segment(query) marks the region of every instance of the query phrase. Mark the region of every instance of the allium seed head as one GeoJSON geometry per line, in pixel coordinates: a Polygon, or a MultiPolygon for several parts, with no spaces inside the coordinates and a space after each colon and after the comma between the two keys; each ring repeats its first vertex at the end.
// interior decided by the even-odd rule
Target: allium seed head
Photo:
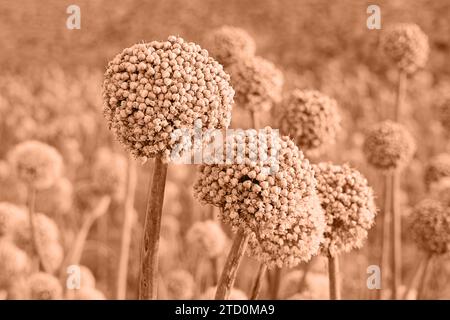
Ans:
{"type": "Polygon", "coordinates": [[[92,170],[92,176],[93,182],[97,190],[101,194],[107,194],[113,196],[117,201],[123,198],[125,191],[127,164],[127,160],[122,154],[113,152],[107,148],[100,148],[96,153],[95,159],[92,170]]]}
{"type": "Polygon", "coordinates": [[[443,153],[433,157],[429,162],[425,170],[425,182],[428,187],[433,183],[437,182],[441,179],[450,177],[450,154],[446,153],[443,153]]]}
{"type": "Polygon", "coordinates": [[[52,216],[63,215],[69,212],[72,207],[73,201],[73,186],[69,179],[63,177],[57,180],[53,186],[38,193],[36,199],[36,210],[47,213],[52,216]]]}
{"type": "Polygon", "coordinates": [[[381,40],[382,47],[385,53],[399,69],[407,73],[413,73],[418,69],[424,67],[428,59],[429,53],[429,48],[428,37],[421,29],[418,25],[407,23],[401,23],[394,25],[386,30],[381,40]]]}
{"type": "Polygon", "coordinates": [[[117,138],[134,156],[144,159],[160,156],[167,160],[178,139],[171,136],[179,130],[194,130],[194,123],[201,120],[202,130],[226,128],[230,123],[234,92],[229,83],[230,78],[219,63],[209,56],[207,51],[194,43],[186,42],[180,37],[170,36],[167,41],[137,44],[125,49],[108,64],[103,85],[104,113],[110,128],[115,134],[117,138]]]}
{"type": "Polygon", "coordinates": [[[237,105],[245,109],[253,111],[268,111],[277,103],[281,101],[282,88],[284,81],[283,73],[272,63],[260,57],[249,56],[241,59],[237,62],[229,66],[230,67],[226,70],[230,72],[232,85],[236,92],[235,100],[237,105]]]}
{"type": "Polygon", "coordinates": [[[367,133],[363,148],[366,158],[369,164],[380,170],[386,171],[395,170],[408,164],[416,150],[416,145],[414,139],[406,128],[402,125],[388,120],[377,124],[367,133]]]}
{"type": "Polygon", "coordinates": [[[58,279],[52,275],[47,273],[42,272],[38,272],[31,275],[28,279],[28,284],[30,291],[30,298],[33,300],[58,300],[62,299],[62,295],[63,291],[62,287],[58,279]]]}
{"type": "Polygon", "coordinates": [[[24,252],[17,247],[11,242],[5,239],[0,239],[0,288],[6,287],[18,277],[23,276],[29,271],[30,267],[30,263],[28,257],[25,252],[24,252]]]}
{"type": "Polygon", "coordinates": [[[280,120],[280,129],[282,133],[291,137],[301,149],[320,153],[327,146],[335,142],[337,134],[340,129],[340,117],[336,101],[317,91],[313,90],[297,90],[293,91],[284,98],[280,110],[281,115],[280,120]]]}
{"type": "Polygon", "coordinates": [[[22,221],[26,221],[27,217],[25,210],[13,204],[5,202],[0,202],[0,238],[8,234],[12,234],[13,231],[16,225],[22,221]]]}
{"type": "Polygon", "coordinates": [[[183,300],[192,299],[194,292],[195,284],[193,276],[189,272],[180,269],[172,271],[166,276],[165,281],[170,299],[179,300],[183,300]]]}
{"type": "Polygon", "coordinates": [[[237,62],[242,56],[252,56],[255,54],[256,48],[255,42],[251,36],[244,30],[240,28],[229,26],[222,26],[211,33],[208,38],[208,48],[210,55],[225,67],[227,67],[233,63],[237,62]]]}
{"type": "Polygon", "coordinates": [[[200,252],[210,258],[218,257],[222,253],[224,252],[227,241],[227,237],[220,225],[216,222],[212,220],[207,220],[205,221],[198,221],[193,224],[187,232],[186,239],[188,243],[195,251],[200,252]]]}
{"type": "Polygon", "coordinates": [[[64,257],[64,250],[62,246],[57,242],[55,241],[56,242],[51,242],[49,243],[45,246],[41,248],[42,257],[45,262],[45,263],[47,270],[45,271],[52,273],[58,270],[61,265],[62,262],[64,257]]]}
{"type": "Polygon", "coordinates": [[[427,252],[438,255],[448,253],[450,250],[450,207],[444,205],[439,201],[432,199],[425,199],[415,206],[410,217],[410,232],[413,238],[419,247],[427,252]]]}
{"type": "Polygon", "coordinates": [[[367,237],[369,229],[373,226],[376,213],[376,208],[373,195],[373,192],[366,179],[361,173],[347,165],[340,166],[327,163],[320,163],[313,166],[316,175],[317,183],[317,191],[323,208],[325,212],[325,217],[327,225],[325,231],[325,240],[322,245],[322,253],[334,256],[341,252],[348,252],[353,249],[362,247],[364,241],[367,237]]]}
{"type": "Polygon", "coordinates": [[[50,187],[60,178],[63,165],[62,157],[56,149],[48,145],[38,141],[30,140],[21,143],[15,146],[10,152],[8,158],[17,177],[21,180],[37,189],[45,189],[50,187]]]}

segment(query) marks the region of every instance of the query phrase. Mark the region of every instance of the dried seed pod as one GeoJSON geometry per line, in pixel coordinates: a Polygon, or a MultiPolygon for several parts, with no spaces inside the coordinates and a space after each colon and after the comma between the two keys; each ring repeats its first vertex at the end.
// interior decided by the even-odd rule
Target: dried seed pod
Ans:
{"type": "Polygon", "coordinates": [[[92,287],[82,287],[79,289],[75,290],[75,293],[73,297],[74,300],[106,300],[105,296],[101,291],[96,289],[92,287]]]}
{"type": "Polygon", "coordinates": [[[229,66],[227,70],[230,72],[232,85],[236,92],[235,100],[237,105],[245,109],[252,111],[268,111],[277,103],[281,102],[282,89],[284,78],[282,72],[272,63],[260,57],[249,56],[242,58],[237,62],[229,66]]]}
{"type": "Polygon", "coordinates": [[[386,171],[399,169],[408,164],[412,157],[416,149],[416,145],[414,139],[408,131],[403,125],[387,120],[376,125],[367,133],[363,148],[368,163],[380,170],[386,171]]]}
{"type": "Polygon", "coordinates": [[[310,152],[321,153],[325,147],[335,142],[337,134],[340,129],[340,117],[337,104],[335,100],[315,90],[300,90],[296,89],[285,97],[279,109],[280,113],[280,129],[282,133],[291,137],[301,149],[310,152]]]}
{"type": "Polygon", "coordinates": [[[322,245],[322,250],[324,254],[330,254],[332,257],[341,252],[348,252],[354,249],[362,247],[364,241],[367,237],[369,229],[373,226],[376,213],[376,208],[374,200],[372,188],[370,188],[366,179],[360,172],[345,165],[340,166],[327,163],[320,163],[313,166],[317,183],[317,191],[323,208],[325,212],[325,217],[327,225],[325,231],[325,240],[322,245]]]}
{"type": "Polygon", "coordinates": [[[9,152],[8,157],[10,163],[18,179],[37,189],[45,189],[50,187],[60,178],[63,166],[62,157],[56,149],[39,141],[30,140],[21,143],[17,145],[9,152]]]}
{"type": "Polygon", "coordinates": [[[230,78],[219,63],[209,56],[207,51],[194,43],[186,42],[180,37],[170,36],[167,41],[137,44],[125,49],[110,62],[107,69],[103,86],[104,114],[117,139],[135,156],[144,159],[160,156],[167,161],[179,139],[174,138],[178,130],[194,130],[194,123],[201,121],[201,130],[226,128],[230,123],[234,92],[229,83],[230,78]]]}
{"type": "Polygon", "coordinates": [[[448,253],[450,250],[450,209],[448,206],[444,206],[441,202],[433,199],[425,199],[415,206],[410,217],[410,232],[413,238],[419,247],[429,253],[439,255],[448,253]]]}
{"type": "Polygon", "coordinates": [[[17,247],[11,242],[5,239],[0,239],[0,287],[8,287],[8,285],[15,281],[18,277],[25,276],[30,269],[30,262],[26,253],[17,247]]]}
{"type": "Polygon", "coordinates": [[[165,281],[170,299],[179,300],[184,300],[191,299],[193,296],[195,285],[194,279],[192,275],[185,270],[179,269],[170,272],[166,277],[165,281]]]}
{"type": "Polygon", "coordinates": [[[190,247],[191,247],[198,252],[204,253],[207,257],[212,258],[218,257],[222,253],[223,253],[227,244],[227,237],[220,225],[216,222],[212,220],[208,220],[204,221],[198,221],[193,224],[188,230],[186,235],[186,239],[190,247]]]}
{"type": "Polygon", "coordinates": [[[255,40],[244,30],[240,28],[229,26],[223,26],[216,29],[207,38],[209,54],[225,67],[227,67],[233,63],[237,62],[242,56],[254,56],[256,49],[255,40]]]}
{"type": "Polygon", "coordinates": [[[425,169],[425,182],[427,186],[437,182],[441,179],[450,177],[450,154],[446,153],[443,153],[438,155],[431,158],[425,169]]]}
{"type": "Polygon", "coordinates": [[[400,23],[392,26],[385,31],[381,41],[381,45],[385,53],[399,69],[407,73],[413,73],[418,69],[424,67],[428,59],[429,53],[429,48],[428,37],[421,29],[418,25],[409,23],[400,23]]]}
{"type": "Polygon", "coordinates": [[[26,221],[27,217],[25,210],[13,204],[5,202],[0,202],[0,238],[7,235],[12,233],[16,225],[22,221],[26,221]]]}
{"type": "Polygon", "coordinates": [[[38,272],[31,275],[28,279],[28,284],[30,292],[30,298],[34,300],[58,300],[62,299],[62,295],[63,291],[62,287],[58,279],[52,275],[47,273],[42,272],[38,272]]]}

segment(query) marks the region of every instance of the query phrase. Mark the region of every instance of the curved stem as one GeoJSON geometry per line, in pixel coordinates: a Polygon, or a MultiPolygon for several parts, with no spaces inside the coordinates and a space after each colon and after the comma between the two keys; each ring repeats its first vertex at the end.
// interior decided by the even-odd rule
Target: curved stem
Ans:
{"type": "Polygon", "coordinates": [[[135,162],[131,159],[129,159],[127,169],[127,183],[126,196],[124,206],[124,218],[122,230],[120,254],[119,260],[117,282],[117,299],[122,300],[126,298],[127,285],[128,265],[132,229],[133,227],[133,219],[134,201],[137,177],[136,174],[136,167],[135,162]]]}
{"type": "Polygon", "coordinates": [[[167,164],[163,162],[160,158],[155,158],[154,164],[153,175],[151,185],[147,199],[147,206],[144,227],[144,234],[141,247],[141,262],[139,286],[139,299],[150,299],[154,300],[157,298],[158,276],[158,253],[160,233],[162,211],[167,171],[167,164]]]}
{"type": "Polygon", "coordinates": [[[238,230],[238,231],[234,239],[232,247],[229,254],[220,278],[215,297],[216,300],[224,300],[228,299],[228,297],[235,281],[237,273],[238,268],[243,257],[248,243],[249,235],[246,235],[242,230],[238,230]]]}
{"type": "Polygon", "coordinates": [[[252,291],[250,299],[252,300],[256,300],[259,296],[261,289],[262,285],[262,281],[266,272],[267,268],[267,265],[263,263],[261,263],[255,281],[252,291]]]}
{"type": "Polygon", "coordinates": [[[330,299],[333,300],[340,300],[341,298],[340,280],[339,261],[338,256],[333,256],[329,254],[328,257],[329,285],[330,299]]]}

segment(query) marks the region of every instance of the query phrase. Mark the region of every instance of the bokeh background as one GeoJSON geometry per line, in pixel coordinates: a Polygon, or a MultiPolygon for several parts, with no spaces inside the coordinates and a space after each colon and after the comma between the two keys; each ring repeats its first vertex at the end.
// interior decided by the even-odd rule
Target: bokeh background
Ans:
{"type": "MultiPolygon", "coordinates": [[[[431,50],[428,65],[410,79],[404,121],[417,140],[418,151],[404,174],[402,189],[402,210],[406,220],[411,207],[427,195],[424,180],[424,169],[431,156],[450,150],[449,141],[435,114],[436,103],[443,94],[450,92],[450,1],[416,0],[365,1],[289,0],[188,0],[126,0],[114,2],[104,0],[86,1],[34,0],[12,1],[0,0],[0,164],[12,146],[27,139],[38,139],[53,145],[62,153],[65,163],[65,176],[72,186],[68,195],[56,196],[54,192],[42,196],[49,216],[63,220],[64,246],[69,249],[80,226],[88,195],[83,190],[93,177],[94,163],[99,148],[119,153],[123,151],[108,131],[102,115],[102,76],[108,61],[124,48],[141,41],[162,40],[173,34],[207,47],[205,39],[212,30],[223,25],[231,25],[245,29],[257,42],[257,54],[271,61],[284,72],[285,80],[284,91],[294,88],[310,88],[320,90],[338,100],[344,120],[344,129],[337,144],[324,159],[350,163],[366,175],[379,198],[380,178],[366,164],[361,150],[364,129],[386,116],[394,102],[396,73],[377,49],[381,30],[368,30],[366,24],[368,4],[377,4],[381,8],[382,28],[396,22],[414,22],[429,36],[431,50]],[[71,3],[81,7],[81,30],[66,29],[67,8],[71,3]],[[61,209],[61,200],[70,202],[61,209]]],[[[196,275],[197,297],[206,289],[212,280],[207,276],[197,276],[210,273],[208,263],[195,264],[185,240],[186,232],[194,222],[210,215],[210,208],[203,207],[192,198],[192,185],[195,178],[195,166],[173,166],[169,170],[163,221],[163,234],[160,268],[163,276],[180,267],[196,275]]],[[[115,298],[118,257],[123,213],[121,201],[113,201],[108,213],[96,222],[89,235],[82,257],[82,263],[91,269],[97,280],[97,287],[109,298],[115,298]]],[[[370,293],[366,286],[367,265],[376,264],[367,247],[342,257],[343,298],[353,299],[370,298],[370,293]]],[[[136,212],[129,267],[127,298],[136,298],[140,240],[145,202],[152,167],[149,163],[139,167],[135,204],[136,212]]],[[[450,261],[444,257],[434,261],[426,298],[450,299],[450,261]]],[[[0,200],[21,204],[25,201],[20,184],[12,179],[6,169],[0,171],[0,200]]],[[[327,298],[326,262],[318,257],[314,260],[310,286],[314,298],[327,298]]],[[[403,262],[403,280],[406,285],[414,273],[421,255],[404,231],[403,262]]],[[[245,259],[236,286],[247,293],[250,289],[257,264],[250,259],[245,259]]],[[[233,127],[248,127],[248,116],[237,107],[233,112],[233,127]]],[[[287,298],[291,294],[282,282],[278,297],[287,298]]],[[[272,115],[263,115],[262,123],[274,125],[272,115]]],[[[284,282],[289,283],[287,276],[293,270],[283,270],[284,282]]],[[[263,290],[263,297],[270,298],[269,294],[263,290]]]]}

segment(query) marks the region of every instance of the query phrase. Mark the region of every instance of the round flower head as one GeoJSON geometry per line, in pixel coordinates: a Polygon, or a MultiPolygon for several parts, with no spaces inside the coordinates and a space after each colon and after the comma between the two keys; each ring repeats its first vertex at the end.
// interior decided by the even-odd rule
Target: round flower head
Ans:
{"type": "Polygon", "coordinates": [[[281,114],[280,123],[280,129],[282,133],[290,136],[302,150],[314,151],[318,152],[322,151],[324,147],[335,142],[337,134],[340,128],[340,117],[336,101],[317,91],[313,90],[294,90],[288,96],[283,99],[282,107],[280,109],[281,114]]]}
{"type": "Polygon", "coordinates": [[[36,201],[36,210],[46,213],[53,216],[57,215],[66,214],[71,209],[73,201],[73,186],[71,182],[66,178],[61,178],[50,188],[42,191],[37,194],[36,201]]]}
{"type": "Polygon", "coordinates": [[[427,252],[438,255],[448,253],[450,250],[450,207],[444,205],[439,201],[432,199],[425,199],[415,206],[410,217],[411,220],[409,229],[413,238],[419,247],[427,252]]]}
{"type": "Polygon", "coordinates": [[[52,275],[47,273],[42,272],[38,272],[31,275],[28,279],[28,284],[30,292],[30,296],[32,300],[58,300],[62,299],[62,295],[63,291],[62,287],[58,279],[52,275]]]}
{"type": "Polygon", "coordinates": [[[208,49],[212,57],[214,57],[221,64],[226,67],[238,61],[243,56],[252,56],[255,54],[256,48],[255,42],[251,36],[244,30],[240,28],[229,26],[223,26],[210,33],[208,41],[208,49]]]}
{"type": "Polygon", "coordinates": [[[325,223],[325,219],[324,214],[317,196],[311,196],[300,200],[291,216],[284,217],[280,224],[275,224],[268,228],[262,228],[251,234],[249,245],[248,254],[266,265],[269,269],[275,267],[281,268],[284,267],[292,268],[302,262],[306,262],[319,252],[320,246],[324,239],[325,223]]]}
{"type": "Polygon", "coordinates": [[[179,300],[184,300],[191,299],[193,296],[195,285],[194,279],[192,275],[188,272],[180,269],[172,271],[166,276],[165,281],[170,299],[179,300]]]}
{"type": "Polygon", "coordinates": [[[25,184],[17,180],[14,174],[11,170],[11,165],[6,161],[0,160],[0,200],[2,201],[14,203],[19,204],[26,203],[27,197],[27,188],[25,184]]]}
{"type": "Polygon", "coordinates": [[[231,76],[231,82],[236,92],[235,100],[237,105],[245,109],[253,111],[269,111],[276,103],[280,102],[284,80],[282,72],[276,68],[274,64],[260,57],[249,56],[241,59],[236,63],[230,65],[227,71],[229,71],[231,76]]]}
{"type": "Polygon", "coordinates": [[[61,175],[63,165],[62,158],[58,151],[54,148],[48,145],[38,141],[31,140],[23,142],[15,146],[9,153],[9,160],[16,175],[19,179],[37,189],[45,189],[51,187],[61,175]]]}
{"type": "Polygon", "coordinates": [[[445,130],[450,133],[450,94],[445,97],[441,101],[438,106],[438,116],[441,123],[445,130]]]}
{"type": "Polygon", "coordinates": [[[191,247],[198,252],[200,252],[210,258],[218,257],[222,253],[224,252],[227,242],[227,237],[220,225],[216,222],[212,220],[208,220],[204,221],[199,221],[194,223],[187,232],[186,239],[188,243],[191,247]]]}
{"type": "Polygon", "coordinates": [[[109,194],[118,200],[122,199],[125,192],[127,165],[127,159],[121,154],[112,152],[109,148],[100,148],[96,154],[92,170],[92,176],[93,182],[99,193],[104,194],[109,194]]]}
{"type": "Polygon", "coordinates": [[[106,300],[106,298],[104,294],[100,291],[92,287],[83,287],[75,290],[74,295],[74,300],[106,300]]]}
{"type": "Polygon", "coordinates": [[[430,192],[429,192],[433,199],[438,199],[444,205],[450,207],[450,176],[448,177],[442,178],[435,182],[430,185],[430,192]]]}
{"type": "Polygon", "coordinates": [[[208,52],[194,43],[186,42],[180,37],[170,36],[167,41],[137,44],[124,50],[109,63],[105,76],[103,87],[104,113],[110,128],[115,134],[117,138],[135,156],[144,159],[160,156],[167,160],[178,139],[173,137],[182,130],[194,130],[194,122],[201,121],[201,130],[226,128],[230,123],[234,92],[229,83],[230,78],[224,71],[222,66],[212,58],[208,56],[208,52]]]}
{"type": "Polygon", "coordinates": [[[424,67],[427,61],[429,53],[429,45],[427,36],[417,24],[401,23],[388,28],[381,40],[382,48],[386,54],[399,69],[407,73],[413,73],[418,69],[424,67]]]}
{"type": "MultiPolygon", "coordinates": [[[[247,295],[242,290],[234,288],[231,288],[230,294],[228,299],[231,300],[247,300],[249,299],[247,295]]],[[[215,298],[215,294],[217,290],[217,287],[213,286],[207,289],[199,298],[199,300],[214,300],[215,298]]]]}
{"type": "Polygon", "coordinates": [[[26,221],[27,217],[26,212],[21,208],[15,205],[5,202],[0,202],[0,238],[8,234],[12,234],[15,227],[21,221],[26,221]]]}
{"type": "Polygon", "coordinates": [[[4,239],[2,241],[0,238],[0,288],[6,287],[18,277],[23,276],[28,272],[30,266],[28,257],[25,252],[21,250],[9,241],[4,239]]]}
{"type": "Polygon", "coordinates": [[[324,254],[334,256],[341,252],[348,252],[353,249],[362,247],[364,241],[367,237],[369,229],[373,226],[376,213],[376,209],[374,201],[373,192],[364,176],[356,170],[351,168],[347,165],[340,166],[327,163],[320,163],[313,166],[316,174],[317,184],[317,190],[322,207],[325,212],[325,217],[327,225],[325,231],[325,240],[322,245],[322,250],[324,254]]]}
{"type": "Polygon", "coordinates": [[[428,187],[433,183],[437,182],[441,179],[450,177],[450,154],[446,153],[442,153],[432,158],[428,164],[425,170],[425,182],[428,187]]]}
{"type": "Polygon", "coordinates": [[[376,125],[369,131],[364,142],[363,149],[368,163],[380,170],[386,171],[391,170],[395,170],[404,166],[410,161],[416,149],[415,141],[406,128],[400,124],[387,120],[376,125]]]}

